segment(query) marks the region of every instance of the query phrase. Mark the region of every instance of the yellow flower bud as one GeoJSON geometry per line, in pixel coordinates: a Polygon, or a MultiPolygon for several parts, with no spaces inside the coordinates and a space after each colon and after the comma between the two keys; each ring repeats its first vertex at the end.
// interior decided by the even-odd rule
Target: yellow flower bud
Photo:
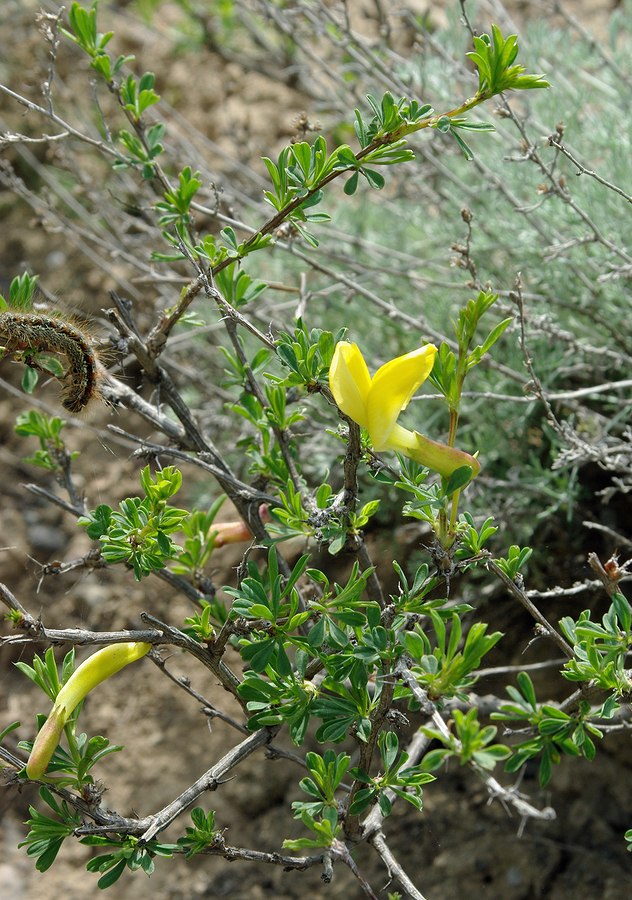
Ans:
{"type": "Polygon", "coordinates": [[[26,766],[26,775],[32,779],[38,779],[45,773],[67,721],[77,706],[93,688],[129,664],[144,656],[151,648],[152,644],[140,642],[126,642],[107,646],[93,654],[78,667],[59,691],[49,716],[37,735],[26,766]]]}

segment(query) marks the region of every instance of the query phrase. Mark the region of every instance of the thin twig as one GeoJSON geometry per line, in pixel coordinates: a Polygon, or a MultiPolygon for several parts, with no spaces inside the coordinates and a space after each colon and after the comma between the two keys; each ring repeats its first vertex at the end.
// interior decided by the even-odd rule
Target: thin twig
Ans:
{"type": "Polygon", "coordinates": [[[331,852],[333,857],[342,861],[350,870],[357,880],[364,894],[372,900],[380,900],[360,871],[346,844],[335,839],[331,847],[331,852]]]}
{"type": "MultiPolygon", "coordinates": [[[[273,733],[270,729],[263,728],[248,737],[230,750],[215,764],[175,799],[155,814],[141,818],[127,818],[99,807],[95,809],[90,809],[88,814],[98,824],[80,826],[75,832],[78,836],[103,833],[114,831],[120,834],[138,835],[142,842],[148,842],[170,824],[204,792],[217,790],[228,773],[256,750],[269,742],[273,733]]],[[[69,793],[67,798],[78,808],[75,795],[69,793]]]]}
{"type": "Polygon", "coordinates": [[[604,524],[599,522],[583,521],[582,524],[584,527],[602,532],[610,537],[620,547],[626,547],[632,550],[632,540],[604,524]]]}
{"type": "Polygon", "coordinates": [[[29,110],[40,114],[54,122],[70,135],[98,149],[102,152],[118,161],[124,162],[124,156],[115,150],[113,146],[101,140],[95,139],[84,133],[78,130],[56,114],[37,104],[12,90],[0,82],[0,90],[14,100],[19,104],[29,110]]]}
{"type": "MultiPolygon", "coordinates": [[[[370,714],[371,726],[369,737],[366,741],[360,744],[359,762],[358,767],[366,773],[370,772],[372,760],[385,719],[392,705],[393,696],[396,683],[390,672],[385,672],[380,679],[381,689],[378,702],[370,714]]],[[[359,815],[346,814],[344,825],[345,834],[353,840],[357,840],[362,833],[362,827],[359,815]]],[[[346,801],[346,809],[350,808],[357,793],[362,787],[362,782],[357,778],[346,801]]]]}
{"type": "MultiPolygon", "coordinates": [[[[514,788],[505,788],[487,771],[477,764],[474,760],[469,760],[469,766],[485,784],[491,800],[499,799],[506,805],[514,808],[518,813],[523,821],[528,818],[535,818],[549,821],[555,818],[555,811],[549,807],[539,809],[530,804],[527,799],[514,788]]],[[[421,705],[423,711],[430,715],[433,724],[449,745],[460,748],[460,742],[450,731],[437,707],[429,698],[426,691],[418,684],[413,672],[408,668],[405,658],[401,658],[396,667],[395,672],[412,692],[415,698],[421,705]]]]}
{"type": "MultiPolygon", "coordinates": [[[[0,646],[4,646],[39,643],[44,642],[52,645],[69,644],[76,646],[92,645],[96,646],[132,642],[142,642],[156,645],[168,643],[162,631],[141,629],[106,632],[97,632],[85,629],[53,629],[47,628],[27,614],[24,621],[18,626],[27,633],[16,635],[0,636],[0,646]]],[[[0,584],[0,594],[5,586],[0,584]]]]}
{"type": "Polygon", "coordinates": [[[163,631],[167,639],[164,643],[171,643],[180,646],[200,661],[204,666],[212,671],[220,680],[223,687],[236,698],[245,711],[247,706],[238,693],[239,679],[226,664],[223,660],[213,653],[211,648],[199,644],[182,632],[162,622],[146,612],[141,612],[141,619],[163,631]]]}
{"type": "Polygon", "coordinates": [[[424,896],[416,887],[399,863],[388,846],[384,835],[382,831],[376,831],[370,837],[369,842],[375,849],[383,860],[389,874],[390,878],[395,878],[399,883],[411,900],[425,900],[424,896]]]}
{"type": "Polygon", "coordinates": [[[226,472],[208,459],[209,454],[202,452],[195,454],[152,441],[150,441],[143,437],[134,435],[117,426],[109,425],[107,429],[124,438],[131,443],[141,445],[135,454],[139,456],[160,457],[164,456],[194,465],[214,475],[217,479],[221,478],[231,485],[234,491],[239,494],[245,500],[258,503],[267,503],[277,505],[278,499],[267,493],[260,491],[226,472]]]}
{"type": "Polygon", "coordinates": [[[208,699],[192,688],[187,677],[176,677],[167,667],[166,662],[159,653],[155,653],[152,649],[149,654],[150,659],[162,673],[201,705],[203,713],[208,717],[209,721],[215,718],[218,718],[230,725],[233,728],[243,734],[250,734],[248,728],[242,723],[215,707],[208,699]]]}
{"type": "Polygon", "coordinates": [[[535,605],[526,592],[503,571],[489,555],[485,563],[486,567],[496,575],[513,597],[517,599],[541,627],[544,634],[549,637],[568,658],[574,658],[573,649],[564,638],[551,624],[535,605]]]}
{"type": "Polygon", "coordinates": [[[621,188],[602,177],[596,172],[583,166],[564,145],[561,140],[556,140],[557,133],[549,136],[549,146],[555,147],[569,160],[576,166],[578,170],[577,175],[589,175],[605,187],[619,195],[629,203],[632,203],[632,195],[628,194],[621,188]]]}
{"type": "Polygon", "coordinates": [[[331,880],[329,876],[330,868],[328,861],[328,855],[326,851],[317,855],[305,857],[290,856],[272,852],[266,852],[247,848],[225,845],[221,836],[217,835],[213,844],[199,851],[203,855],[220,856],[229,861],[236,861],[241,860],[282,866],[285,870],[305,870],[315,865],[323,864],[323,879],[327,884],[331,880]]]}

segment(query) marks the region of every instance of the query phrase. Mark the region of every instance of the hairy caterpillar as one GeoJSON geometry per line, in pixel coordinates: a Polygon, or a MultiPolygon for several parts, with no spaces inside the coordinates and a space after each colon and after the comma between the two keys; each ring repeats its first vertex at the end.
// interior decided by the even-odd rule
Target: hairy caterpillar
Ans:
{"type": "Polygon", "coordinates": [[[66,357],[67,367],[61,379],[64,384],[62,406],[71,413],[79,413],[97,393],[97,360],[89,339],[78,327],[64,320],[41,314],[7,311],[0,314],[0,341],[8,353],[22,353],[26,364],[31,364],[28,355],[29,351],[54,353],[66,357]]]}

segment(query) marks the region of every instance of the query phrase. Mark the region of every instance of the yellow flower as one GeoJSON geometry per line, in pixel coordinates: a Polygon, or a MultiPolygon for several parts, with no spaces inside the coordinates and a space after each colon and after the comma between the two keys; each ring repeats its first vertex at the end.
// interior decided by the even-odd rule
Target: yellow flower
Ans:
{"type": "Polygon", "coordinates": [[[61,736],[62,731],[75,708],[93,688],[125,667],[145,655],[151,648],[152,644],[141,642],[126,642],[107,646],[87,658],[73,673],[59,691],[50,714],[37,735],[26,766],[26,775],[32,779],[42,778],[46,770],[61,736]]]}
{"type": "Polygon", "coordinates": [[[343,413],[367,430],[375,451],[395,450],[446,477],[462,466],[470,466],[473,478],[479,471],[481,466],[475,458],[460,450],[432,440],[415,431],[410,431],[397,424],[397,419],[420,386],[429,377],[438,349],[432,344],[426,344],[418,349],[389,361],[379,368],[372,378],[357,344],[341,341],[336,346],[329,373],[330,389],[338,406],[343,413]]]}

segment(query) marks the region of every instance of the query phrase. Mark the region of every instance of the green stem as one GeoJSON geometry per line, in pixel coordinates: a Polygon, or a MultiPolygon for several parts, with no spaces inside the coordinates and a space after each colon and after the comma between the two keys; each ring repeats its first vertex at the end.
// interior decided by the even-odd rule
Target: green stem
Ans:
{"type": "Polygon", "coordinates": [[[442,508],[439,513],[438,520],[437,539],[438,537],[439,542],[444,549],[448,549],[450,545],[449,541],[448,522],[447,514],[445,508],[442,508]]]}
{"type": "MultiPolygon", "coordinates": [[[[420,122],[411,125],[407,124],[403,125],[396,131],[390,134],[388,143],[395,142],[403,137],[429,127],[434,127],[442,118],[456,118],[491,98],[492,94],[487,92],[483,94],[478,94],[467,100],[458,107],[448,112],[433,116],[420,122]]],[[[371,144],[371,150],[375,148],[371,144]]]]}
{"type": "MultiPolygon", "coordinates": [[[[460,403],[466,372],[468,346],[460,346],[456,372],[456,397],[450,407],[450,415],[448,441],[448,446],[455,447],[458,425],[460,403]]],[[[446,531],[440,534],[440,539],[443,547],[448,550],[455,541],[457,529],[459,500],[461,491],[459,490],[452,494],[449,527],[446,519],[446,531]]],[[[472,101],[468,101],[471,105],[476,105],[472,101]]]]}
{"type": "Polygon", "coordinates": [[[451,447],[455,447],[459,414],[456,408],[450,407],[450,418],[447,445],[451,447]]]}
{"type": "Polygon", "coordinates": [[[452,507],[450,521],[450,529],[449,533],[452,537],[452,542],[456,536],[456,532],[458,515],[458,507],[461,490],[455,492],[452,498],[452,507]]]}
{"type": "MultiPolygon", "coordinates": [[[[304,195],[294,199],[264,223],[249,239],[244,245],[244,252],[236,257],[228,257],[210,268],[210,274],[212,278],[233,263],[242,260],[249,252],[249,247],[257,242],[261,237],[274,232],[280,227],[292,212],[337,177],[355,170],[352,165],[344,169],[338,169],[330,173],[304,195]]],[[[489,99],[494,94],[484,93],[467,100],[459,106],[445,113],[431,117],[413,125],[402,125],[398,130],[374,139],[369,145],[355,155],[359,161],[380,147],[392,144],[406,135],[434,126],[443,118],[455,118],[489,99]]],[[[161,327],[165,336],[185,312],[203,287],[203,279],[198,277],[191,283],[183,294],[176,310],[161,327]]],[[[153,167],[165,190],[171,190],[171,185],[155,159],[153,167]]],[[[134,127],[140,139],[144,142],[144,134],[134,127]]]]}
{"type": "Polygon", "coordinates": [[[67,722],[64,727],[64,731],[71,756],[75,765],[79,764],[81,760],[81,756],[75,732],[76,716],[73,716],[71,721],[67,722]]]}
{"type": "MultiPolygon", "coordinates": [[[[488,99],[493,95],[482,94],[471,98],[452,110],[426,119],[419,123],[402,125],[398,130],[374,139],[371,143],[355,155],[359,161],[380,147],[395,143],[403,137],[429,127],[434,127],[441,118],[454,118],[466,112],[488,99]]],[[[344,169],[335,170],[322,179],[304,195],[293,200],[268,220],[251,237],[245,244],[246,249],[240,259],[247,255],[249,245],[253,244],[262,236],[276,231],[291,213],[311,197],[336,178],[351,171],[356,171],[352,165],[344,169]]],[[[236,258],[227,258],[212,268],[212,275],[216,275],[233,262],[236,258]]]]}

